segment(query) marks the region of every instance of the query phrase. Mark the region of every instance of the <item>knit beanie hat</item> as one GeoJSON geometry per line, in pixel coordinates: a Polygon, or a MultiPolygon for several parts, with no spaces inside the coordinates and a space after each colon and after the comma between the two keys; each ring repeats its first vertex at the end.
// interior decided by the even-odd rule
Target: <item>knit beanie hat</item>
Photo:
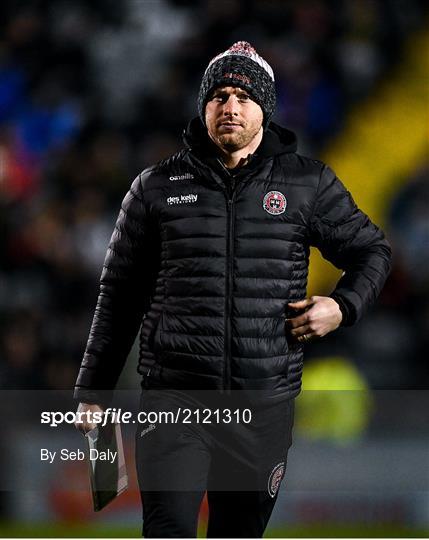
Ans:
{"type": "Polygon", "coordinates": [[[201,119],[205,125],[205,107],[212,91],[218,86],[237,86],[245,89],[262,109],[264,116],[264,127],[267,127],[275,108],[276,97],[273,71],[271,67],[256,51],[248,42],[238,41],[229,48],[212,59],[205,71],[201,84],[198,97],[198,110],[201,119]]]}

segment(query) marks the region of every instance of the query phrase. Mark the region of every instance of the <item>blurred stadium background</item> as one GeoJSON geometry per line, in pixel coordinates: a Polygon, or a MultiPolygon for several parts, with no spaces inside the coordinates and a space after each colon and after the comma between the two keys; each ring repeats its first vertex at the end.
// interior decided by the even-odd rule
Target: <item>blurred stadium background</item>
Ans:
{"type": "MultiPolygon", "coordinates": [[[[295,438],[283,487],[266,536],[427,536],[429,531],[429,421],[428,416],[429,284],[429,218],[428,9],[425,0],[198,0],[98,0],[2,1],[0,8],[0,382],[2,404],[15,389],[27,404],[46,391],[71,390],[80,364],[96,300],[100,270],[119,205],[133,178],[145,167],[180,148],[182,128],[196,112],[196,97],[201,77],[209,59],[239,39],[249,40],[274,68],[278,94],[276,121],[297,132],[300,153],[325,159],[352,192],[358,204],[385,229],[394,249],[394,268],[376,308],[354,329],[342,330],[308,348],[303,393],[298,400],[295,438]]],[[[41,441],[49,437],[52,444],[82,444],[72,427],[62,429],[60,437],[42,430],[37,422],[20,421],[0,436],[0,478],[19,478],[13,490],[6,481],[0,488],[0,532],[1,536],[139,536],[139,498],[134,488],[99,516],[88,511],[89,493],[73,489],[73,481],[87,473],[84,465],[42,470],[38,458],[41,441]],[[39,492],[23,473],[39,482],[39,492]]],[[[339,273],[313,252],[309,288],[311,294],[329,294],[339,273]]],[[[120,388],[137,388],[135,349],[121,380],[120,388]]],[[[207,509],[202,507],[201,532],[205,528],[207,509]]]]}

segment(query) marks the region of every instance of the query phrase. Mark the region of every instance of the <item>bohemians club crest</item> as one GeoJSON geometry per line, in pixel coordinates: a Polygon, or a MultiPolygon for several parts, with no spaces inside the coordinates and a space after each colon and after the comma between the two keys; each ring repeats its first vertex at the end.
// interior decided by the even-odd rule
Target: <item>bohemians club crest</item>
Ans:
{"type": "Polygon", "coordinates": [[[285,472],[285,462],[279,462],[274,468],[271,473],[269,477],[268,484],[268,492],[271,497],[274,498],[278,491],[280,484],[285,472]]]}
{"type": "Polygon", "coordinates": [[[277,191],[270,191],[264,196],[263,203],[263,207],[266,212],[273,215],[277,215],[281,214],[285,211],[287,204],[286,198],[281,192],[277,191]]]}

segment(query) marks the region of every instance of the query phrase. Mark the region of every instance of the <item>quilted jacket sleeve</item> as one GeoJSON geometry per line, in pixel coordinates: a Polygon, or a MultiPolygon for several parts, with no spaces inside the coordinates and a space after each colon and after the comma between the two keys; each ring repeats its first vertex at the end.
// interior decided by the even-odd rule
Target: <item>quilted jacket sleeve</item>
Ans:
{"type": "Polygon", "coordinates": [[[139,329],[145,307],[148,302],[147,282],[143,270],[143,256],[148,257],[148,253],[144,253],[147,246],[148,229],[141,180],[138,175],[123,201],[106,255],[100,280],[100,291],[86,348],[76,383],[74,397],[80,401],[91,403],[105,403],[109,400],[139,329]]]}
{"type": "Polygon", "coordinates": [[[311,244],[317,247],[325,258],[344,271],[331,296],[339,303],[343,316],[342,325],[349,326],[358,321],[366,310],[374,303],[381,290],[390,271],[391,263],[391,249],[383,233],[356,205],[351,195],[329,167],[323,165],[311,223],[311,244]]]}

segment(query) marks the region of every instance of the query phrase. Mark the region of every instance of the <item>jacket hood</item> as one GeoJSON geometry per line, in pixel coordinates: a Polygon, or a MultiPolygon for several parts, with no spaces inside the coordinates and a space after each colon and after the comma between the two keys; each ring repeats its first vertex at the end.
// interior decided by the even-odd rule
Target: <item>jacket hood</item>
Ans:
{"type": "MultiPolygon", "coordinates": [[[[261,144],[254,153],[261,157],[272,157],[276,155],[287,153],[294,153],[297,149],[297,139],[295,134],[291,131],[273,122],[270,123],[265,131],[261,144]]],[[[183,134],[183,140],[186,146],[197,154],[209,157],[214,156],[218,154],[218,148],[208,135],[206,128],[199,117],[194,117],[189,123],[183,134]]]]}

